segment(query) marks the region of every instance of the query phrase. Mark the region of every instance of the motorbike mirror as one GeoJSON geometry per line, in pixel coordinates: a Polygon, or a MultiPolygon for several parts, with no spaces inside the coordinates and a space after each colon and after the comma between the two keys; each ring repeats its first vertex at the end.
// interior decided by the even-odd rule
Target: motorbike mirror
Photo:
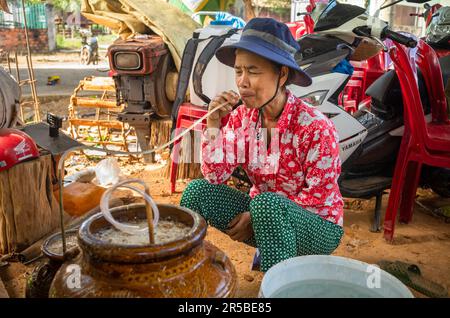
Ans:
{"type": "Polygon", "coordinates": [[[431,1],[429,0],[406,0],[406,2],[411,3],[421,4],[424,3],[431,1]]]}
{"type": "Polygon", "coordinates": [[[354,49],[350,46],[346,44],[342,43],[336,46],[336,50],[339,52],[345,53],[347,54],[346,57],[349,57],[354,51],[354,49]]]}
{"type": "Polygon", "coordinates": [[[425,2],[424,7],[426,10],[427,10],[431,8],[430,4],[426,3],[425,2]]]}

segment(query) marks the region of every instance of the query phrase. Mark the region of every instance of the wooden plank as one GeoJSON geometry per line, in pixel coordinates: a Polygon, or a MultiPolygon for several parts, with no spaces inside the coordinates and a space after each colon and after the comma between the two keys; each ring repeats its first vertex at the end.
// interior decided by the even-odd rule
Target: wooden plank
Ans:
{"type": "Polygon", "coordinates": [[[109,145],[124,146],[124,143],[122,142],[104,141],[91,141],[83,139],[77,139],[80,141],[84,143],[85,144],[89,144],[94,145],[98,144],[105,145],[109,145]]]}
{"type": "Polygon", "coordinates": [[[92,76],[88,76],[83,79],[83,83],[87,83],[91,85],[100,86],[113,86],[115,83],[113,78],[111,77],[102,77],[92,76]]]}
{"type": "Polygon", "coordinates": [[[114,80],[110,77],[86,77],[84,80],[80,81],[83,90],[94,91],[103,91],[114,92],[116,91],[115,84],[114,80]]]}
{"type": "Polygon", "coordinates": [[[103,108],[114,109],[120,112],[121,108],[117,106],[116,101],[106,100],[95,99],[79,97],[73,97],[71,100],[73,106],[79,107],[94,108],[103,108]]]}
{"type": "Polygon", "coordinates": [[[86,91],[101,91],[116,92],[116,89],[114,85],[97,85],[93,84],[90,82],[85,82],[83,85],[83,90],[86,91]]]}
{"type": "Polygon", "coordinates": [[[28,101],[20,103],[20,107],[31,107],[35,108],[33,107],[35,106],[33,101],[28,101]]]}

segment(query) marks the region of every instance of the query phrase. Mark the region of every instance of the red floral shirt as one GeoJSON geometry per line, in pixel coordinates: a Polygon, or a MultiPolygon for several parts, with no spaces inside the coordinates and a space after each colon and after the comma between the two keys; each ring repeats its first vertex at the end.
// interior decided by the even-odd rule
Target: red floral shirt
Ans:
{"type": "Polygon", "coordinates": [[[201,169],[204,176],[208,181],[214,184],[224,183],[230,176],[235,168],[239,165],[243,167],[253,184],[249,194],[252,198],[260,193],[268,191],[277,193],[286,197],[308,210],[319,215],[324,219],[339,225],[343,226],[343,202],[337,182],[340,172],[341,162],[339,156],[338,136],[332,122],[312,106],[308,105],[287,91],[288,99],[276,127],[272,132],[269,147],[264,141],[264,131],[261,127],[257,109],[250,109],[242,105],[233,111],[215,139],[210,139],[208,130],[204,131],[202,138],[202,162],[201,169]]]}

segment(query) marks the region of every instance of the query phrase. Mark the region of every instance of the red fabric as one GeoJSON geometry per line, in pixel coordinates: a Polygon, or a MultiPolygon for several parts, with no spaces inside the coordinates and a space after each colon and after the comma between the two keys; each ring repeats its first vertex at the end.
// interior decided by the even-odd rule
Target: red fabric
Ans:
{"type": "Polygon", "coordinates": [[[398,211],[400,210],[400,222],[409,223],[412,218],[416,192],[420,180],[422,166],[425,165],[446,168],[450,168],[450,125],[445,97],[441,68],[435,51],[422,40],[418,40],[417,51],[412,51],[397,43],[390,49],[389,53],[394,63],[396,73],[399,79],[403,100],[404,118],[405,128],[397,159],[384,222],[384,236],[387,241],[393,242],[395,226],[398,211]],[[426,122],[417,81],[416,72],[417,67],[421,70],[424,78],[431,104],[432,120],[431,124],[426,122]]]}
{"type": "Polygon", "coordinates": [[[232,112],[226,124],[220,130],[220,134],[212,141],[209,132],[205,129],[202,139],[202,173],[208,181],[214,184],[221,184],[227,180],[238,165],[242,165],[253,184],[250,194],[252,198],[260,193],[268,191],[277,193],[286,197],[308,210],[319,215],[324,219],[343,226],[343,202],[337,182],[340,172],[340,165],[338,136],[332,122],[312,106],[306,104],[287,91],[288,97],[287,102],[277,124],[278,134],[273,131],[268,149],[264,144],[264,137],[258,143],[256,133],[261,127],[257,109],[249,109],[243,104],[232,112]]]}

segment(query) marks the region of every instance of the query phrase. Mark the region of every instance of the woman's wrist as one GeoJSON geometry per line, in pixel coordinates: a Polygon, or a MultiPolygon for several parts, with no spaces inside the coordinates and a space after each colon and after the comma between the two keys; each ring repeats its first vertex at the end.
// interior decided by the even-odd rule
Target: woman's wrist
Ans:
{"type": "Polygon", "coordinates": [[[207,118],[207,127],[210,128],[220,128],[221,123],[221,119],[219,118],[215,119],[217,118],[211,119],[213,118],[207,118]]]}
{"type": "Polygon", "coordinates": [[[208,118],[207,121],[207,127],[206,125],[207,132],[206,136],[208,136],[208,139],[211,140],[215,140],[218,135],[220,131],[221,122],[220,118],[218,119],[214,119],[208,118]]]}

